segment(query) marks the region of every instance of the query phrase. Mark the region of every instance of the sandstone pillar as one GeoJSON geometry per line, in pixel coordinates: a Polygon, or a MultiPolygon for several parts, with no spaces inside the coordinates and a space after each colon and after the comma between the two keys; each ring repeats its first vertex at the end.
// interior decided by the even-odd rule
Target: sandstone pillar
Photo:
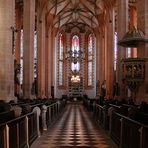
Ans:
{"type": "Polygon", "coordinates": [[[7,102],[11,100],[15,99],[14,94],[14,59],[12,51],[13,49],[13,44],[11,43],[14,43],[13,32],[12,28],[14,28],[15,20],[15,1],[13,0],[1,0],[0,9],[0,100],[4,100],[7,102]]]}
{"type": "MultiPolygon", "coordinates": [[[[117,10],[117,31],[118,41],[122,39],[125,34],[128,30],[128,0],[118,0],[117,3],[117,7],[118,5],[117,10]]],[[[126,48],[119,46],[118,45],[117,54],[117,58],[118,56],[117,63],[117,80],[120,84],[121,80],[121,67],[120,63],[122,58],[126,58],[126,48]]]]}
{"type": "MultiPolygon", "coordinates": [[[[15,56],[16,64],[20,64],[20,49],[21,45],[20,47],[21,41],[21,34],[22,20],[22,13],[21,9],[19,5],[16,6],[15,14],[16,28],[16,33],[15,48],[15,56]]],[[[21,90],[20,85],[21,84],[16,84],[15,82],[15,94],[18,94],[16,95],[20,94],[20,88],[21,90]]]]}
{"type": "MultiPolygon", "coordinates": [[[[117,7],[118,5],[117,10],[117,33],[118,41],[121,40],[128,30],[128,0],[118,0],[117,3],[117,7]]],[[[122,80],[121,73],[122,72],[121,65],[121,60],[125,58],[126,58],[126,48],[119,46],[118,45],[117,54],[117,66],[116,79],[119,84],[120,88],[120,99],[122,96],[126,96],[125,92],[121,90],[121,87],[123,86],[125,87],[123,83],[122,85],[122,80]]]]}
{"type": "MultiPolygon", "coordinates": [[[[130,6],[129,14],[130,20],[129,24],[130,22],[130,27],[131,29],[134,25],[137,29],[137,14],[136,7],[134,6],[130,6]]],[[[136,58],[137,56],[137,48],[131,48],[131,57],[136,58]]]]}
{"type": "Polygon", "coordinates": [[[55,68],[54,63],[56,62],[55,55],[56,51],[55,50],[55,38],[57,34],[58,29],[57,28],[53,28],[52,35],[52,53],[53,59],[52,57],[51,62],[52,67],[51,67],[52,69],[52,73],[51,77],[52,77],[51,79],[52,81],[51,80],[52,86],[55,86],[55,68]]]}
{"type": "Polygon", "coordinates": [[[51,89],[52,83],[51,85],[52,73],[52,64],[51,60],[53,59],[52,52],[52,27],[49,27],[48,34],[48,36],[46,40],[47,40],[46,46],[47,44],[46,51],[46,96],[49,98],[51,98],[51,89]]]}
{"type": "Polygon", "coordinates": [[[100,28],[96,35],[96,80],[99,81],[98,88],[100,90],[97,90],[100,96],[101,94],[101,88],[100,88],[102,83],[105,78],[105,53],[104,46],[105,48],[104,43],[105,45],[104,38],[104,31],[100,28]]]}
{"type": "Polygon", "coordinates": [[[16,9],[15,13],[16,12],[15,16],[16,18],[16,27],[17,33],[16,34],[15,49],[15,59],[17,60],[17,64],[20,64],[20,47],[21,33],[22,19],[22,15],[21,17],[22,13],[21,15],[21,10],[19,6],[17,6],[16,9]]]}
{"type": "Polygon", "coordinates": [[[100,56],[100,49],[101,51],[100,44],[101,44],[100,41],[100,35],[98,29],[96,29],[95,33],[96,31],[96,84],[97,82],[96,95],[99,96],[100,94],[100,66],[101,66],[99,62],[100,56]]]}
{"type": "Polygon", "coordinates": [[[98,55],[99,57],[98,56],[99,72],[98,70],[99,74],[98,76],[100,83],[101,86],[104,81],[105,79],[106,81],[106,48],[107,50],[106,46],[107,48],[106,43],[106,14],[105,12],[99,15],[98,16],[98,22],[100,23],[99,28],[99,35],[98,39],[99,45],[98,47],[100,48],[96,50],[98,50],[98,55]]]}
{"type": "Polygon", "coordinates": [[[56,87],[55,82],[55,71],[56,65],[55,67],[56,59],[55,57],[57,56],[55,56],[56,52],[55,48],[56,50],[55,43],[55,38],[57,34],[58,29],[57,28],[53,28],[52,33],[52,41],[50,42],[52,42],[51,46],[52,44],[51,50],[52,58],[50,62],[51,62],[51,95],[53,99],[55,95],[54,96],[55,92],[55,85],[56,87]]]}
{"type": "MultiPolygon", "coordinates": [[[[45,98],[45,47],[46,39],[45,24],[45,14],[43,11],[41,18],[38,17],[37,29],[38,39],[38,74],[37,78],[38,86],[38,97],[41,98],[45,98]]],[[[39,13],[38,16],[40,16],[39,13]]]]}
{"type": "Polygon", "coordinates": [[[24,8],[23,21],[24,39],[24,46],[23,63],[23,88],[24,98],[29,98],[31,99],[33,97],[31,91],[32,89],[32,85],[34,81],[34,40],[35,22],[35,0],[24,0],[24,8]]]}
{"type": "Polygon", "coordinates": [[[95,30],[96,34],[96,80],[99,80],[99,71],[100,67],[99,62],[99,54],[100,46],[99,48],[100,44],[100,37],[98,29],[95,30]]]}
{"type": "Polygon", "coordinates": [[[101,64],[102,65],[100,70],[101,74],[101,79],[100,77],[101,83],[105,80],[105,66],[106,62],[105,57],[105,46],[106,48],[105,43],[106,43],[105,38],[106,34],[105,33],[105,26],[102,33],[101,42],[101,48],[102,48],[100,52],[102,53],[100,53],[101,57],[100,59],[101,61],[100,60],[101,64]]]}
{"type": "Polygon", "coordinates": [[[106,58],[107,62],[107,68],[106,72],[107,70],[106,76],[107,74],[106,83],[107,83],[106,86],[107,88],[106,89],[107,97],[112,98],[113,96],[113,87],[114,71],[113,67],[114,65],[114,40],[115,26],[115,22],[114,17],[115,19],[114,11],[113,7],[111,11],[110,9],[111,13],[110,11],[110,19],[108,19],[107,24],[107,60],[106,58]]]}

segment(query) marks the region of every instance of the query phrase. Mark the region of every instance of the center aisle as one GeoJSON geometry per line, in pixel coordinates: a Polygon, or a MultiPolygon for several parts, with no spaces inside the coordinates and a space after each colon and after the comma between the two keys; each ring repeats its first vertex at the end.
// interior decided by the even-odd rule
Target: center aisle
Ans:
{"type": "Polygon", "coordinates": [[[66,108],[65,111],[55,123],[51,126],[47,132],[46,132],[32,144],[31,148],[117,148],[117,147],[105,133],[105,132],[97,127],[96,126],[91,120],[90,114],[88,113],[81,103],[69,103],[66,108]]]}

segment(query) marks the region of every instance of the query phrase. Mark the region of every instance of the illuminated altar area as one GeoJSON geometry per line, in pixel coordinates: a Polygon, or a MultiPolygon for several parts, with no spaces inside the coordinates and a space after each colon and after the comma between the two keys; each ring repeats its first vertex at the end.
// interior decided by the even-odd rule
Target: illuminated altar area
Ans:
{"type": "Polygon", "coordinates": [[[95,69],[94,64],[95,66],[95,41],[94,39],[95,37],[93,33],[89,28],[89,27],[84,25],[83,27],[87,30],[86,31],[85,33],[81,30],[78,28],[73,28],[69,33],[69,29],[67,33],[67,28],[62,28],[62,30],[58,33],[57,38],[57,65],[56,72],[57,70],[56,83],[57,87],[56,89],[57,95],[62,95],[67,93],[69,97],[80,97],[84,95],[82,94],[87,94],[91,97],[95,97],[95,69]]]}

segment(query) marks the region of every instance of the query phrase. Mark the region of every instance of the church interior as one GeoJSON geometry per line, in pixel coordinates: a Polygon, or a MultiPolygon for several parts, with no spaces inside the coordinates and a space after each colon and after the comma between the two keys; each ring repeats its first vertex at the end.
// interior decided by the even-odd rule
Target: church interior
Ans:
{"type": "Polygon", "coordinates": [[[148,0],[0,0],[0,148],[105,148],[148,148],[148,0]]]}

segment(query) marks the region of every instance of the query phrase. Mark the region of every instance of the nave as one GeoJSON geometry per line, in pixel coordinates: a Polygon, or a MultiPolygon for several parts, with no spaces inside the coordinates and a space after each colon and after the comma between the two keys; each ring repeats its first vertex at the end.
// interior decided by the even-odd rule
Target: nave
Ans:
{"type": "Polygon", "coordinates": [[[75,147],[82,148],[115,148],[117,147],[111,140],[108,135],[93,122],[91,115],[84,107],[81,103],[75,102],[68,104],[64,111],[54,123],[49,127],[47,132],[46,132],[32,144],[31,148],[38,148],[36,147],[45,148],[72,148],[70,147],[77,148],[75,147]]]}

